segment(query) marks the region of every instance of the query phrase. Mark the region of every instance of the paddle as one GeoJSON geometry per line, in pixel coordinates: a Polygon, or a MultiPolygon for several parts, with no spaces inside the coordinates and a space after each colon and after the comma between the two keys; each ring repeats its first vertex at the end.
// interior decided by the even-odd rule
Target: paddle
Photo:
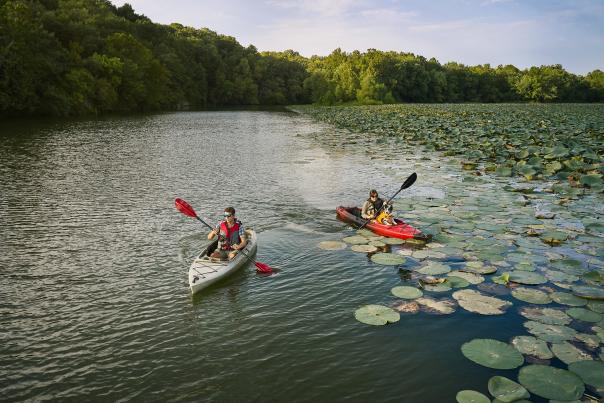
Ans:
{"type": "MultiPolygon", "coordinates": [[[[377,217],[383,208],[387,205],[403,190],[413,185],[417,179],[417,175],[416,173],[412,173],[404,182],[399,189],[387,202],[383,203],[379,210],[375,213],[376,218],[377,217]]],[[[370,221],[371,220],[367,220],[359,229],[361,229],[365,227],[370,221]]]]}
{"type": "MultiPolygon", "coordinates": [[[[208,224],[199,217],[191,206],[185,201],[179,198],[175,199],[175,205],[178,211],[190,217],[195,218],[209,228],[211,230],[215,229],[208,224]]],[[[240,253],[253,262],[256,267],[258,272],[265,273],[272,273],[273,269],[267,264],[255,261],[255,260],[241,250],[239,250],[240,253]]]]}

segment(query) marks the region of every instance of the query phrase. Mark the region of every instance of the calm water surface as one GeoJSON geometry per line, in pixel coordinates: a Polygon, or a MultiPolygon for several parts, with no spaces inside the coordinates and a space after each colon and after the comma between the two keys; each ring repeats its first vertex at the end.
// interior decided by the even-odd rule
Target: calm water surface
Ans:
{"type": "Polygon", "coordinates": [[[491,375],[506,375],[512,371],[490,371],[463,358],[459,346],[474,337],[493,337],[493,328],[501,341],[525,332],[515,316],[485,317],[460,310],[452,316],[408,315],[395,325],[376,328],[358,323],[352,313],[361,305],[373,303],[393,304],[389,290],[404,281],[396,268],[372,264],[364,254],[318,250],[317,243],[353,234],[351,229],[335,219],[335,206],[359,204],[372,186],[392,195],[410,172],[417,171],[420,179],[407,194],[432,197],[446,190],[437,182],[434,157],[397,149],[395,159],[366,158],[364,152],[328,146],[316,139],[335,130],[290,112],[192,112],[65,122],[49,121],[4,123],[0,128],[0,392],[2,401],[210,401],[307,402],[359,401],[450,402],[461,389],[485,390],[491,375]],[[259,276],[250,266],[193,298],[187,286],[187,266],[205,242],[206,229],[195,220],[182,216],[173,208],[176,196],[189,201],[201,217],[214,224],[225,206],[234,205],[242,222],[259,233],[258,259],[280,269],[271,277],[259,276]]]}

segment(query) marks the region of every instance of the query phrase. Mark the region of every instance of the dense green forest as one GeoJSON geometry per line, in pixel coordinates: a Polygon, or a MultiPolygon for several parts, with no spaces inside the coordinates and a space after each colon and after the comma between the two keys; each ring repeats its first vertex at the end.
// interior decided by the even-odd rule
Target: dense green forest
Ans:
{"type": "Polygon", "coordinates": [[[106,0],[0,0],[0,116],[43,115],[63,116],[117,112],[178,109],[233,105],[321,103],[326,104],[352,103],[369,104],[404,102],[600,102],[604,100],[604,72],[596,70],[584,76],[571,74],[558,65],[534,67],[522,71],[511,65],[494,67],[488,65],[466,66],[456,63],[441,64],[437,61],[412,54],[374,50],[348,53],[337,49],[328,56],[306,58],[293,51],[277,52],[260,52],[253,46],[243,47],[232,37],[221,35],[207,29],[195,29],[178,24],[164,25],[154,23],[127,4],[118,8],[106,0]]]}

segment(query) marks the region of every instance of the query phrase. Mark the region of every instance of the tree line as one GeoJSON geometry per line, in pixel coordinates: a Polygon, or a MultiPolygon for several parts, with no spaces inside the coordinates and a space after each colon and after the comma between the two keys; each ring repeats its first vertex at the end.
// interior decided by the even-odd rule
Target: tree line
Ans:
{"type": "Polygon", "coordinates": [[[243,47],[232,37],[218,34],[208,29],[195,29],[178,24],[162,25],[136,13],[128,3],[118,8],[106,0],[0,0],[0,116],[29,115],[69,116],[113,112],[188,109],[233,105],[278,105],[308,103],[333,104],[348,103],[371,104],[403,102],[598,102],[604,101],[604,72],[596,70],[584,76],[569,73],[559,65],[533,67],[521,71],[512,65],[493,67],[488,65],[468,66],[456,63],[441,64],[436,60],[408,53],[373,50],[346,52],[337,49],[327,56],[306,58],[291,50],[283,52],[260,52],[253,46],[243,47]]]}

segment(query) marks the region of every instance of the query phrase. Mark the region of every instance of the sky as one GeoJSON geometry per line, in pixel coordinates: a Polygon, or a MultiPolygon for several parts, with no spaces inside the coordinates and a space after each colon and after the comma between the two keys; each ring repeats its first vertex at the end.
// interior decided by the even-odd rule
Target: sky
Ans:
{"type": "Polygon", "coordinates": [[[168,24],[175,22],[196,28],[208,28],[218,33],[234,37],[244,46],[253,45],[260,51],[278,51],[293,49],[304,56],[327,55],[337,48],[349,52],[354,50],[365,51],[370,48],[388,51],[410,52],[429,58],[435,57],[442,64],[452,61],[472,65],[488,63],[492,66],[512,64],[521,69],[533,66],[560,64],[568,71],[583,75],[596,69],[604,70],[604,0],[342,0],[172,0],[168,2],[157,0],[111,0],[116,6],[130,3],[136,13],[145,15],[154,22],[168,24]]]}

